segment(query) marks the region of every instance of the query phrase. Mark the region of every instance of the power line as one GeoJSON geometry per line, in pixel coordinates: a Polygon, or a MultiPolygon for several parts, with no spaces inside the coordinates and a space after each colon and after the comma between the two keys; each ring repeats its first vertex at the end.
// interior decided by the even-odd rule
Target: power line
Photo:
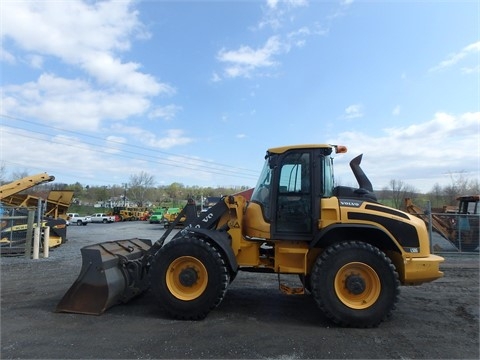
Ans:
{"type": "MultiPolygon", "coordinates": [[[[159,159],[153,156],[129,151],[124,151],[120,150],[123,154],[109,154],[112,156],[136,160],[142,160],[150,163],[163,165],[191,170],[199,171],[212,174],[240,177],[250,179],[255,177],[251,175],[241,173],[227,169],[219,169],[199,164],[199,168],[193,164],[182,164],[170,159],[159,159]],[[130,155],[139,155],[140,157],[128,156],[130,155]]],[[[90,146],[102,151],[105,147],[94,143],[83,142],[82,145],[74,144],[66,144],[62,142],[53,140],[48,140],[38,137],[21,134],[4,129],[3,131],[13,135],[45,142],[66,146],[83,150],[91,150],[90,146]],[[84,146],[89,145],[90,147],[84,146]]],[[[36,134],[47,135],[46,133],[30,131],[36,134]]],[[[19,128],[6,125],[6,127],[19,129],[19,128]]],[[[107,149],[117,150],[116,148],[106,147],[107,149]]],[[[194,162],[195,159],[191,158],[194,162]]]]}
{"type": "MultiPolygon", "coordinates": [[[[184,155],[176,154],[171,153],[156,149],[153,149],[137,145],[125,143],[92,135],[87,134],[62,128],[49,125],[40,124],[35,122],[4,114],[0,114],[0,116],[25,123],[48,128],[63,132],[103,141],[109,143],[138,149],[150,152],[154,152],[185,159],[196,163],[207,168],[216,169],[210,166],[225,167],[223,171],[235,173],[236,177],[240,174],[251,173],[251,176],[257,177],[259,171],[238,167],[232,166],[228,164],[214,163],[210,161],[200,159],[184,155]],[[234,170],[238,170],[238,172],[234,170]]],[[[48,133],[47,134],[10,125],[3,125],[27,131],[47,135],[52,135],[48,133]]],[[[144,156],[148,156],[146,155],[122,149],[118,151],[144,156]]],[[[117,147],[109,149],[118,150],[117,147]]],[[[91,145],[98,146],[98,145],[88,143],[91,145]]],[[[172,161],[172,160],[166,159],[172,161]]]]}
{"type": "MultiPolygon", "coordinates": [[[[219,175],[248,179],[256,179],[258,175],[257,171],[236,167],[230,166],[183,155],[179,155],[136,145],[126,144],[121,142],[82,133],[52,126],[40,124],[35,122],[22,119],[3,114],[0,114],[0,116],[32,125],[72,134],[105,142],[112,146],[89,142],[84,141],[80,144],[72,142],[65,144],[66,143],[50,138],[46,140],[45,136],[52,136],[52,133],[15,126],[11,124],[3,125],[3,131],[14,136],[33,139],[39,141],[61,145],[65,147],[75,148],[92,151],[92,147],[100,151],[113,150],[119,153],[110,153],[111,156],[143,161],[157,165],[161,165],[219,175]],[[148,153],[155,152],[178,158],[180,160],[166,158],[162,158],[148,153]],[[146,151],[147,153],[142,153],[135,151],[120,149],[115,145],[146,151]],[[190,163],[181,162],[182,159],[186,160],[190,163]],[[23,133],[16,131],[20,129],[23,133]]],[[[18,163],[9,161],[9,163],[16,164],[18,163]]]]}

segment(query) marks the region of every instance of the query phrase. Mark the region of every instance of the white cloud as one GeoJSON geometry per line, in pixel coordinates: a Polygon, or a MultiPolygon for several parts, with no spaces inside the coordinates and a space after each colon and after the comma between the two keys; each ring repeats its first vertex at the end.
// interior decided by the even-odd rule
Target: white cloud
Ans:
{"type": "MultiPolygon", "coordinates": [[[[229,50],[222,48],[217,54],[217,60],[225,65],[223,72],[224,77],[231,78],[243,77],[248,78],[260,75],[264,75],[280,65],[279,56],[290,52],[293,47],[303,47],[306,43],[307,38],[312,35],[325,35],[324,30],[314,30],[313,32],[307,27],[302,27],[286,34],[284,38],[279,35],[274,35],[268,38],[264,45],[256,49],[249,46],[243,45],[235,50],[229,50]]],[[[215,73],[212,80],[216,82],[222,80],[219,74],[215,73]]]]}
{"type": "Polygon", "coordinates": [[[28,63],[33,68],[50,69],[48,73],[41,74],[36,81],[13,85],[7,85],[2,88],[5,106],[2,110],[11,115],[29,116],[49,122],[65,122],[67,118],[73,128],[93,130],[98,128],[102,120],[124,120],[130,116],[144,114],[149,108],[153,97],[160,95],[173,95],[176,91],[171,85],[157,81],[152,75],[141,72],[141,64],[122,60],[120,53],[130,50],[133,37],[144,38],[149,36],[138,19],[138,12],[131,8],[135,1],[105,1],[92,3],[76,0],[67,1],[9,1],[2,3],[2,28],[1,39],[3,44],[14,44],[17,50],[13,53],[10,49],[2,49],[2,60],[14,66],[28,63]],[[57,72],[57,62],[70,65],[69,72],[74,75],[70,79],[57,72]]]}
{"type": "Polygon", "coordinates": [[[345,119],[352,119],[362,117],[364,116],[363,111],[363,105],[359,104],[354,104],[349,106],[345,109],[344,116],[345,119]]]}
{"type": "MultiPolygon", "coordinates": [[[[365,133],[353,132],[342,133],[336,141],[347,145],[351,154],[366,153],[363,161],[365,171],[377,189],[387,185],[391,179],[402,180],[422,191],[429,192],[435,183],[446,185],[451,184],[449,173],[462,172],[473,179],[478,179],[480,171],[478,161],[480,121],[480,112],[470,112],[459,115],[455,115],[439,112],[431,120],[403,127],[392,127],[383,129],[383,134],[379,136],[373,136],[365,133]]],[[[350,175],[347,168],[344,174],[350,175]]]]}
{"type": "Polygon", "coordinates": [[[44,59],[42,56],[33,54],[34,55],[29,56],[29,57],[28,61],[31,67],[34,68],[41,69],[43,66],[44,59]]]}
{"type": "Polygon", "coordinates": [[[170,105],[157,107],[154,109],[149,113],[149,118],[161,118],[169,121],[175,118],[176,114],[183,109],[182,108],[182,107],[177,105],[171,104],[170,105]]]}
{"type": "Polygon", "coordinates": [[[226,67],[224,71],[227,77],[249,77],[252,73],[260,68],[269,68],[277,65],[277,62],[273,58],[282,51],[283,47],[278,36],[271,36],[261,48],[253,49],[248,46],[242,46],[236,50],[230,50],[222,49],[217,53],[217,58],[220,62],[227,63],[226,67]]]}
{"type": "MultiPolygon", "coordinates": [[[[69,178],[67,183],[92,181],[109,184],[127,181],[126,176],[141,171],[152,172],[152,166],[169,183],[174,179],[190,179],[193,186],[208,177],[213,181],[214,175],[201,172],[201,162],[187,157],[159,154],[161,150],[171,149],[175,146],[189,144],[195,141],[181,130],[175,129],[149,131],[138,127],[115,124],[97,133],[109,134],[100,138],[84,138],[78,133],[72,135],[54,134],[48,129],[44,133],[8,127],[9,122],[0,125],[1,140],[0,149],[8,167],[28,168],[32,173],[46,171],[56,176],[61,183],[63,174],[69,178]],[[23,150],[18,152],[18,145],[21,141],[23,150]],[[140,148],[130,144],[143,144],[140,148]]],[[[460,173],[477,180],[479,173],[478,151],[479,147],[480,112],[470,112],[458,115],[439,112],[429,120],[410,125],[384,128],[378,136],[365,132],[343,132],[326,142],[347,145],[350,153],[336,157],[336,175],[345,185],[356,183],[354,179],[346,184],[344,180],[352,176],[346,161],[361,153],[365,154],[362,166],[377,190],[387,185],[391,179],[401,180],[424,192],[430,191],[435,183],[442,185],[451,185],[451,173],[460,173]]],[[[237,133],[237,139],[249,139],[242,133],[237,133]]]]}
{"type": "Polygon", "coordinates": [[[92,4],[77,0],[55,2],[51,1],[36,2],[30,1],[7,1],[2,4],[3,15],[2,20],[2,37],[11,39],[20,46],[30,52],[52,55],[60,58],[69,63],[80,63],[93,52],[109,52],[130,50],[130,37],[135,34],[142,34],[144,30],[138,19],[138,12],[130,10],[134,1],[105,1],[92,4]]]}
{"type": "Polygon", "coordinates": [[[463,67],[461,68],[461,72],[464,74],[479,74],[480,72],[480,65],[476,65],[478,66],[468,67],[463,67]]]}
{"type": "Polygon", "coordinates": [[[169,149],[173,147],[188,144],[194,141],[192,138],[184,135],[184,130],[178,129],[169,129],[161,131],[163,135],[159,137],[153,132],[142,128],[131,126],[126,126],[118,124],[114,124],[111,129],[115,132],[133,137],[135,142],[141,143],[144,146],[148,146],[159,149],[169,149]]]}
{"type": "Polygon", "coordinates": [[[124,137],[120,137],[111,135],[106,137],[105,145],[104,150],[105,153],[114,154],[120,154],[122,150],[122,146],[126,144],[128,140],[124,137]]]}
{"type": "Polygon", "coordinates": [[[311,33],[310,29],[307,27],[303,27],[295,31],[290,32],[287,36],[288,40],[293,44],[298,47],[302,47],[306,44],[306,39],[311,33]]]}
{"type": "Polygon", "coordinates": [[[212,82],[219,82],[221,81],[221,77],[216,73],[213,73],[211,79],[212,82]]]}
{"type": "Polygon", "coordinates": [[[2,48],[0,48],[0,61],[3,62],[10,64],[14,64],[16,61],[16,60],[13,54],[9,52],[2,48]]]}
{"type": "Polygon", "coordinates": [[[161,94],[166,94],[170,95],[175,93],[174,88],[167,84],[160,84],[150,75],[139,72],[140,65],[136,63],[123,63],[118,59],[113,57],[109,54],[100,52],[91,54],[91,58],[86,59],[82,64],[83,68],[98,81],[100,85],[106,85],[140,94],[147,96],[153,96],[161,94]]]}
{"type": "Polygon", "coordinates": [[[43,74],[35,81],[17,85],[8,85],[4,87],[3,111],[8,114],[18,114],[24,117],[42,119],[49,123],[54,123],[63,125],[70,129],[77,129],[87,131],[93,131],[97,130],[102,119],[124,120],[130,116],[143,113],[150,105],[149,100],[142,96],[137,94],[94,89],[89,82],[79,79],[70,80],[50,74],[43,74]]]}
{"type": "MultiPolygon", "coordinates": [[[[228,78],[237,78],[239,77],[250,78],[254,76],[262,76],[271,75],[266,69],[271,69],[280,64],[279,55],[289,53],[292,48],[299,48],[304,47],[307,43],[308,38],[315,36],[325,36],[330,30],[317,22],[307,25],[296,26],[297,19],[295,11],[299,8],[309,7],[309,0],[266,0],[266,6],[262,7],[263,13],[262,18],[256,26],[251,27],[251,31],[258,31],[268,29],[273,30],[273,34],[269,37],[264,46],[256,49],[247,45],[240,46],[237,50],[227,50],[223,47],[217,54],[217,60],[223,63],[227,63],[223,71],[223,77],[228,78]],[[261,69],[265,71],[258,71],[261,69]]],[[[217,72],[211,80],[217,82],[221,80],[221,76],[217,72]]]]}
{"type": "Polygon", "coordinates": [[[158,138],[152,134],[149,136],[143,138],[146,144],[150,146],[162,149],[168,149],[174,147],[191,143],[193,139],[184,135],[184,130],[180,129],[169,129],[165,131],[165,136],[158,138]]]}
{"type": "Polygon", "coordinates": [[[279,2],[279,0],[269,0],[265,1],[267,2],[267,7],[273,9],[275,9],[277,6],[279,2]]]}
{"type": "Polygon", "coordinates": [[[256,28],[259,29],[264,29],[265,27],[269,27],[275,30],[282,28],[283,24],[287,18],[290,22],[291,20],[290,14],[296,9],[302,7],[307,7],[310,3],[306,0],[267,0],[263,15],[256,28]]]}
{"type": "Polygon", "coordinates": [[[466,46],[458,52],[450,54],[447,58],[435,66],[429,69],[429,72],[434,72],[442,70],[450,67],[455,65],[463,59],[472,54],[479,53],[480,51],[480,41],[479,41],[466,46]]]}
{"type": "Polygon", "coordinates": [[[333,19],[337,18],[342,17],[346,14],[346,12],[352,4],[353,4],[354,0],[340,0],[339,5],[334,11],[331,15],[328,16],[329,19],[333,19]]]}

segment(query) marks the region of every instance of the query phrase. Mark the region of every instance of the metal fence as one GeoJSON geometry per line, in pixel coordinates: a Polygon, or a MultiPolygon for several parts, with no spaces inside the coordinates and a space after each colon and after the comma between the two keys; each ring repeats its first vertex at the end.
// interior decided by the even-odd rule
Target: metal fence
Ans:
{"type": "Polygon", "coordinates": [[[429,214],[427,210],[424,214],[429,219],[426,221],[431,241],[432,251],[437,252],[447,251],[454,252],[479,252],[479,244],[480,214],[435,213],[429,214]]]}
{"type": "MultiPolygon", "coordinates": [[[[1,234],[0,239],[0,254],[3,256],[18,256],[23,254],[27,257],[31,257],[33,249],[33,242],[36,225],[35,219],[37,216],[37,208],[15,208],[2,205],[0,209],[1,234]]],[[[43,248],[43,243],[40,238],[39,244],[40,248],[43,248]]],[[[43,235],[44,231],[39,234],[43,235]]]]}
{"type": "MultiPolygon", "coordinates": [[[[427,204],[427,209],[417,215],[425,221],[428,227],[432,253],[449,252],[478,252],[480,240],[480,214],[435,213],[430,212],[427,204]]],[[[18,208],[2,206],[0,210],[1,233],[0,244],[0,254],[3,256],[18,256],[23,254],[27,257],[32,257],[34,233],[37,221],[36,220],[40,215],[37,208],[18,208]]],[[[41,231],[39,245],[42,250],[44,242],[43,238],[45,231],[41,231]]]]}

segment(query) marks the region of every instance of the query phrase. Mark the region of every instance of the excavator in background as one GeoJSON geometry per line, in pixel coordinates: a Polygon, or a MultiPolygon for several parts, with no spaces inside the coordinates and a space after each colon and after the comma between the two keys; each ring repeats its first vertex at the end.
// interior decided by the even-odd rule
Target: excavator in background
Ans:
{"type": "Polygon", "coordinates": [[[458,209],[458,214],[461,214],[458,219],[458,223],[456,224],[456,228],[458,235],[458,240],[463,248],[467,251],[479,251],[480,239],[480,195],[465,195],[457,198],[459,206],[458,209]]]}
{"type": "Polygon", "coordinates": [[[479,228],[480,210],[480,195],[465,195],[457,197],[458,202],[457,206],[444,206],[442,209],[443,213],[428,214],[422,209],[413,203],[410,198],[405,198],[405,207],[407,212],[420,218],[428,225],[431,217],[432,229],[454,245],[458,249],[465,251],[478,251],[480,242],[479,228]]]}
{"type": "MultiPolygon", "coordinates": [[[[67,212],[73,198],[73,191],[69,190],[51,190],[44,202],[42,227],[50,226],[49,248],[53,248],[63,244],[67,240],[66,235],[66,228],[67,212]]],[[[28,212],[27,208],[34,208],[38,206],[40,197],[28,194],[19,194],[23,191],[43,183],[54,181],[56,177],[43,173],[25,177],[4,185],[0,185],[0,202],[5,206],[15,209],[15,216],[26,216],[28,212]]],[[[10,235],[15,233],[15,238],[25,238],[27,230],[27,225],[23,220],[21,224],[15,220],[10,220],[9,223],[2,224],[1,235],[1,245],[10,245],[12,240],[10,235]]]]}
{"type": "Polygon", "coordinates": [[[178,215],[175,221],[156,242],[137,238],[103,242],[82,248],[82,267],[78,277],[57,305],[56,312],[91,314],[99,315],[112,306],[127,302],[148,289],[152,291],[160,307],[170,316],[177,319],[200,320],[220,304],[230,284],[240,271],[277,274],[280,292],[293,295],[310,294],[322,312],[337,325],[352,327],[375,327],[390,316],[398,300],[400,285],[416,285],[441,278],[440,264],[445,259],[431,253],[428,233],[424,222],[415,216],[378,203],[371,184],[360,166],[362,154],[351,160],[350,166],[359,184],[358,188],[334,186],[333,153],[346,153],[346,147],[326,144],[312,144],[271,148],[267,150],[264,167],[249,201],[242,195],[225,196],[218,203],[197,216],[195,203],[191,200],[178,215]],[[184,227],[166,241],[173,228],[185,216],[184,227]],[[294,275],[301,286],[294,287],[284,281],[294,275]]]}

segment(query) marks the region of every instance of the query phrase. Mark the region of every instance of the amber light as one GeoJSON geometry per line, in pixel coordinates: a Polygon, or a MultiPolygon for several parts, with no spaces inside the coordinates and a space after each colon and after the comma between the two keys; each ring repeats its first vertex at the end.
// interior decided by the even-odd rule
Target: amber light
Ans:
{"type": "Polygon", "coordinates": [[[342,145],[334,145],[335,149],[335,151],[337,154],[340,153],[346,153],[347,151],[347,147],[342,145]]]}

